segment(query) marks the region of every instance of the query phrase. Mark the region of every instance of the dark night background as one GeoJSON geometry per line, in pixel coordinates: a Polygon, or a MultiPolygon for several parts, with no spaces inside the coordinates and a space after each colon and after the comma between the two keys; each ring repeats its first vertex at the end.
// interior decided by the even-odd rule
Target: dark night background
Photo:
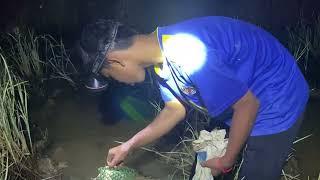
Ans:
{"type": "MultiPolygon", "coordinates": [[[[261,25],[278,37],[286,31],[286,26],[295,24],[302,13],[305,18],[309,18],[320,10],[320,0],[198,0],[164,0],[160,1],[142,0],[137,1],[128,1],[127,8],[128,16],[126,19],[129,23],[134,25],[143,32],[151,32],[158,26],[172,23],[192,17],[211,15],[218,15],[235,17],[242,19],[261,25]]],[[[101,17],[113,17],[119,15],[120,1],[112,0],[21,0],[3,0],[0,11],[1,15],[0,28],[4,31],[8,31],[19,23],[28,24],[37,29],[37,31],[52,33],[56,35],[66,37],[71,40],[76,39],[81,28],[85,24],[101,17]]]]}

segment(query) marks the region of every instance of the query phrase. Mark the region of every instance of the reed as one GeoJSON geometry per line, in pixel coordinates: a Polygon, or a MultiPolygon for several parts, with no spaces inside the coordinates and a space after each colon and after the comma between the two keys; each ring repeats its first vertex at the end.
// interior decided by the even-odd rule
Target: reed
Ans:
{"type": "Polygon", "coordinates": [[[16,69],[18,70],[19,74],[22,78],[30,80],[31,79],[38,79],[42,78],[44,73],[43,69],[44,65],[44,62],[40,60],[40,57],[38,52],[39,46],[39,38],[35,35],[33,31],[27,30],[22,30],[18,28],[17,28],[14,33],[7,35],[12,38],[7,38],[10,44],[10,60],[12,60],[17,68],[16,69]]]}
{"type": "Polygon", "coordinates": [[[6,43],[8,47],[5,51],[5,55],[8,60],[10,66],[12,64],[13,69],[20,78],[24,80],[29,82],[29,87],[32,95],[44,95],[45,86],[44,82],[53,79],[62,79],[67,81],[71,85],[75,88],[76,84],[71,76],[77,73],[77,71],[70,59],[68,52],[65,47],[62,41],[55,40],[52,36],[48,35],[36,35],[33,31],[26,28],[17,28],[14,33],[6,35],[6,43]]]}
{"type": "Polygon", "coordinates": [[[312,32],[310,28],[303,18],[301,18],[296,25],[290,28],[287,28],[289,37],[288,42],[288,48],[292,53],[298,63],[302,63],[305,71],[307,71],[309,57],[310,55],[312,32]]]}
{"type": "Polygon", "coordinates": [[[43,35],[45,36],[41,36],[41,37],[45,43],[46,61],[48,64],[48,68],[50,69],[51,75],[50,73],[50,78],[57,79],[61,79],[67,81],[72,87],[76,87],[76,83],[73,79],[72,77],[73,75],[78,73],[77,69],[75,67],[71,61],[71,60],[62,40],[58,41],[53,38],[54,37],[47,35],[43,35]]]}
{"type": "Polygon", "coordinates": [[[314,91],[320,88],[320,84],[319,73],[316,72],[319,67],[320,55],[320,15],[318,15],[309,20],[304,19],[302,15],[297,24],[293,26],[288,28],[288,35],[289,35],[287,44],[289,49],[296,59],[301,68],[302,72],[304,73],[305,77],[308,81],[310,88],[314,91]]]}
{"type": "Polygon", "coordinates": [[[315,60],[320,61],[320,50],[319,52],[320,46],[320,15],[318,15],[315,19],[312,28],[311,46],[310,50],[312,55],[315,60]]]}
{"type": "Polygon", "coordinates": [[[0,54],[0,72],[2,75],[0,79],[0,93],[1,91],[0,100],[0,154],[0,178],[5,180],[11,178],[14,176],[21,176],[19,173],[14,171],[16,166],[23,167],[22,163],[32,154],[32,144],[30,130],[29,126],[28,115],[27,94],[25,86],[26,82],[21,80],[13,73],[1,51],[0,54]]]}

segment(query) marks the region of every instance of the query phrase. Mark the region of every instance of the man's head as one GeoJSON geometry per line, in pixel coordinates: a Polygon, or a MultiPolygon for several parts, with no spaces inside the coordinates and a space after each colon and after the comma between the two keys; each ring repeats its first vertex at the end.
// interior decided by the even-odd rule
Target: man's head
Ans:
{"type": "Polygon", "coordinates": [[[107,77],[111,77],[119,81],[126,83],[131,83],[140,82],[144,80],[145,73],[143,68],[134,60],[134,56],[130,55],[129,49],[133,44],[135,40],[134,34],[135,36],[137,33],[134,29],[116,22],[109,20],[99,20],[92,24],[87,25],[84,29],[81,36],[80,44],[79,48],[82,59],[84,69],[88,76],[91,77],[89,80],[91,84],[97,83],[97,80],[101,80],[105,79],[98,75],[102,74],[107,77]]]}

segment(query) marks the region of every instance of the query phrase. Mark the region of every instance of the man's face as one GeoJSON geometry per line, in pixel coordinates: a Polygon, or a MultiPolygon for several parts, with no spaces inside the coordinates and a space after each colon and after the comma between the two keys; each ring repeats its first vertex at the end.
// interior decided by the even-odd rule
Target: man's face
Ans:
{"type": "Polygon", "coordinates": [[[127,61],[122,62],[122,63],[118,61],[110,61],[110,66],[101,70],[101,74],[105,76],[106,77],[110,77],[120,82],[128,84],[132,84],[144,81],[145,77],[145,69],[137,64],[133,62],[127,61]]]}

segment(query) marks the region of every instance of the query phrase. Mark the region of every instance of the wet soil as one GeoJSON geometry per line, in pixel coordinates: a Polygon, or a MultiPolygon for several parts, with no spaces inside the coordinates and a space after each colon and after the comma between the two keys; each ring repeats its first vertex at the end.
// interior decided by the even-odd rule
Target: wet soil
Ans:
{"type": "MultiPolygon", "coordinates": [[[[114,141],[125,141],[141,129],[147,125],[148,121],[132,121],[124,119],[120,119],[115,123],[110,124],[102,120],[106,118],[98,110],[98,97],[90,96],[84,93],[74,95],[70,95],[48,100],[46,104],[32,113],[32,117],[37,120],[40,127],[48,129],[49,139],[50,144],[47,150],[47,154],[56,162],[66,163],[68,167],[63,170],[63,179],[68,180],[87,180],[93,177],[97,176],[97,168],[105,165],[106,156],[108,149],[118,144],[114,141]]],[[[137,150],[129,156],[126,165],[135,169],[143,175],[165,180],[174,170],[170,167],[157,159],[154,154],[141,150],[137,150]]],[[[115,115],[110,114],[110,117],[115,115]]]]}
{"type": "MultiPolygon", "coordinates": [[[[84,92],[70,95],[65,95],[54,98],[49,98],[48,102],[40,108],[32,111],[32,118],[37,120],[38,124],[42,127],[48,129],[50,145],[47,151],[50,156],[57,162],[66,162],[68,167],[63,170],[63,179],[68,180],[87,180],[97,175],[97,168],[105,165],[105,159],[108,149],[116,145],[115,141],[125,141],[148,124],[152,120],[136,121],[128,120],[123,116],[116,116],[117,110],[109,110],[110,117],[115,118],[120,118],[115,121],[110,119],[111,124],[107,122],[109,118],[103,117],[109,115],[99,112],[99,104],[101,96],[90,96],[84,92]]],[[[313,136],[300,142],[295,145],[296,155],[303,174],[299,177],[306,180],[308,176],[313,177],[319,176],[320,168],[320,158],[319,154],[320,150],[320,99],[311,99],[308,104],[304,121],[299,136],[299,138],[312,133],[313,136]]],[[[155,154],[139,150],[130,155],[126,163],[129,166],[136,169],[143,175],[167,180],[169,175],[174,173],[174,168],[158,160],[155,154]]]]}

